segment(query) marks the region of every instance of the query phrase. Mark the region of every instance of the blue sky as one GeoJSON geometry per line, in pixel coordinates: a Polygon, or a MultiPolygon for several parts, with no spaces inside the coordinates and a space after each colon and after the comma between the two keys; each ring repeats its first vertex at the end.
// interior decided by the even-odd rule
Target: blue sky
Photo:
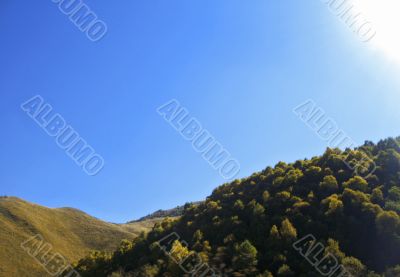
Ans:
{"type": "Polygon", "coordinates": [[[381,52],[360,41],[321,1],[274,1],[256,0],[249,2],[234,0],[154,1],[84,1],[108,25],[108,32],[102,40],[93,43],[71,23],[52,1],[3,0],[0,4],[0,92],[2,97],[0,115],[2,142],[0,146],[0,194],[16,196],[49,207],[72,206],[107,221],[124,222],[160,209],[170,208],[186,202],[204,199],[217,186],[226,182],[155,110],[173,97],[187,108],[241,164],[240,177],[244,177],[282,160],[288,162],[322,153],[327,145],[292,112],[293,107],[311,98],[356,141],[373,140],[400,135],[399,85],[397,65],[381,52]],[[41,95],[105,159],[105,168],[96,176],[87,176],[20,107],[21,103],[37,94],[41,95]]]}

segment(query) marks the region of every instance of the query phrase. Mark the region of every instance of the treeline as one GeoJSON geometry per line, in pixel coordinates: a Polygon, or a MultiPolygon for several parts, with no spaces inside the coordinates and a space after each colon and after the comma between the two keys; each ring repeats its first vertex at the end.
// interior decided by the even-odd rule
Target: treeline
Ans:
{"type": "Polygon", "coordinates": [[[191,276],[184,266],[190,256],[200,258],[202,263],[210,267],[209,276],[238,276],[308,276],[321,276],[314,265],[292,246],[295,242],[308,235],[314,236],[323,247],[320,256],[330,254],[346,269],[346,273],[334,272],[330,276],[400,277],[400,139],[389,138],[376,144],[369,142],[354,150],[327,149],[323,155],[288,164],[281,162],[249,177],[218,187],[206,201],[198,205],[186,204],[180,220],[167,219],[133,241],[122,241],[120,248],[113,253],[94,252],[75,266],[82,276],[138,276],[142,277],[163,276],[191,276]],[[369,161],[365,168],[375,168],[373,173],[363,177],[356,174],[343,160],[353,164],[369,161]],[[170,242],[167,247],[161,246],[159,241],[173,233],[178,234],[180,238],[170,242]]]}
{"type": "MultiPolygon", "coordinates": [[[[153,213],[146,216],[140,218],[140,219],[128,222],[127,223],[139,222],[142,221],[146,220],[159,218],[174,217],[178,217],[182,215],[185,209],[185,207],[183,206],[179,206],[172,209],[166,210],[159,210],[153,213]]],[[[198,205],[202,202],[193,202],[189,204],[198,205]]]]}

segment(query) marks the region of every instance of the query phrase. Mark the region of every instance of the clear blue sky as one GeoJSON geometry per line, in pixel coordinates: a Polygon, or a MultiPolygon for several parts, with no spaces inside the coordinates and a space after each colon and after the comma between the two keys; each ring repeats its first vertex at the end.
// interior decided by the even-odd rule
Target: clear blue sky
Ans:
{"type": "Polygon", "coordinates": [[[101,41],[93,43],[71,23],[52,1],[2,0],[0,4],[0,91],[1,95],[0,194],[17,196],[36,203],[52,207],[72,206],[107,221],[122,222],[142,216],[153,211],[203,199],[225,180],[203,160],[182,137],[157,114],[156,108],[172,98],[177,98],[241,163],[240,177],[244,177],[282,160],[288,162],[322,153],[327,145],[291,112],[293,107],[310,98],[317,102],[355,141],[374,140],[400,134],[400,124],[398,68],[383,55],[362,42],[319,0],[297,1],[182,0],[118,1],[85,1],[108,26],[108,34],[101,41]],[[106,163],[103,172],[93,177],[86,175],[43,130],[20,109],[20,103],[37,94],[42,95],[104,158],[106,163]]]}

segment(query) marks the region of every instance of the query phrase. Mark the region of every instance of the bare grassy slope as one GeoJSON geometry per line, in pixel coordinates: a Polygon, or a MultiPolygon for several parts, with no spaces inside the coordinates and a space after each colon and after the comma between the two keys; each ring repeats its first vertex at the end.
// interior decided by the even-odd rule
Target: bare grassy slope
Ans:
{"type": "Polygon", "coordinates": [[[58,252],[71,262],[76,261],[83,257],[91,250],[111,251],[117,247],[122,239],[132,239],[141,232],[149,230],[158,220],[157,219],[120,225],[105,222],[90,216],[81,211],[70,208],[64,208],[52,209],[41,206],[13,197],[0,197],[0,276],[8,277],[41,276],[50,276],[45,274],[40,265],[21,248],[20,244],[29,238],[37,234],[42,235],[45,241],[49,243],[53,246],[54,252],[58,252]]]}

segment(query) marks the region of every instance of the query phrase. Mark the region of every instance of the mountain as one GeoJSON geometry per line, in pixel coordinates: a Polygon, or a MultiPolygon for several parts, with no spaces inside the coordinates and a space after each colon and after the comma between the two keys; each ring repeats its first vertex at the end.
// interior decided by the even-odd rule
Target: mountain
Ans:
{"type": "Polygon", "coordinates": [[[164,220],[153,227],[151,231],[123,244],[113,253],[99,253],[83,258],[75,267],[82,277],[131,276],[145,277],[214,276],[252,276],[256,277],[287,276],[313,277],[320,276],[341,277],[400,277],[400,138],[388,138],[376,144],[368,141],[356,149],[328,149],[320,156],[289,163],[281,162],[243,179],[234,181],[216,188],[206,200],[198,205],[185,205],[181,218],[164,220]]]}
{"type": "MultiPolygon", "coordinates": [[[[132,223],[136,222],[145,221],[152,219],[157,219],[169,217],[178,217],[182,215],[184,211],[185,207],[186,206],[179,206],[172,209],[164,210],[158,210],[155,212],[141,218],[137,220],[128,222],[128,223],[132,223]]],[[[202,203],[201,201],[197,201],[199,202],[194,202],[188,203],[185,205],[198,205],[202,203]]]]}
{"type": "Polygon", "coordinates": [[[50,276],[43,269],[20,245],[30,238],[36,235],[42,236],[45,243],[49,243],[52,247],[52,253],[59,253],[70,262],[74,262],[88,254],[90,250],[107,251],[111,251],[117,248],[122,239],[133,239],[143,232],[147,231],[156,223],[163,219],[157,218],[126,224],[114,224],[105,222],[90,216],[81,211],[70,208],[61,208],[53,209],[33,204],[15,197],[0,197],[0,276],[8,277],[39,276],[37,277],[50,276]]]}

